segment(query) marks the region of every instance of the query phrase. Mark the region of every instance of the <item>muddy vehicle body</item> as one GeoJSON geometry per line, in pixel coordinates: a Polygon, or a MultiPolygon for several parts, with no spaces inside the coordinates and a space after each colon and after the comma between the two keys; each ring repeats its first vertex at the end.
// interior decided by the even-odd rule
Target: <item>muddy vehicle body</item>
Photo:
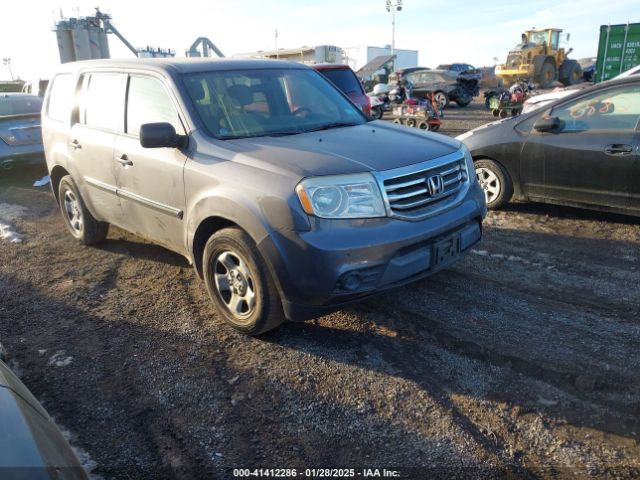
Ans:
{"type": "Polygon", "coordinates": [[[89,244],[104,240],[110,223],[182,254],[194,265],[219,313],[233,328],[253,336],[274,328],[284,321],[315,318],[361,298],[423,278],[454,263],[481,238],[481,225],[487,208],[474,174],[469,151],[458,140],[369,119],[334,84],[308,66],[278,61],[152,59],[147,60],[78,62],[64,66],[49,86],[43,111],[43,137],[52,187],[69,232],[80,243],[89,244]]]}

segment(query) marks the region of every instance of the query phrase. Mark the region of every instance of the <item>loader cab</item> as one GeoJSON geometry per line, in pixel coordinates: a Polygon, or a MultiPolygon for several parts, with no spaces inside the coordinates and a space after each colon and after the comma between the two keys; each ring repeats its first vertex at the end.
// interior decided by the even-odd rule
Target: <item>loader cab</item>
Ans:
{"type": "Polygon", "coordinates": [[[548,46],[550,51],[554,52],[558,50],[560,41],[560,35],[562,31],[561,29],[547,29],[543,30],[529,30],[525,32],[528,46],[548,46]]]}

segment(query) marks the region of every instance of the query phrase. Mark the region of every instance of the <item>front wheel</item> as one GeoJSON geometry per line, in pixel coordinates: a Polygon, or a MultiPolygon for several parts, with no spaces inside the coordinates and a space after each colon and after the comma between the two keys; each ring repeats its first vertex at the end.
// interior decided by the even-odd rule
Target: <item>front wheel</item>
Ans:
{"type": "Polygon", "coordinates": [[[85,245],[93,244],[101,241],[105,239],[108,233],[108,223],[98,221],[92,215],[87,208],[71,176],[67,175],[61,179],[58,189],[58,199],[61,212],[66,225],[70,233],[76,240],[85,245]]]}
{"type": "Polygon", "coordinates": [[[491,210],[498,209],[508,203],[513,194],[513,184],[508,174],[501,165],[494,161],[489,159],[482,159],[475,162],[475,170],[478,181],[484,192],[487,208],[491,210]]]}
{"type": "Polygon", "coordinates": [[[205,284],[209,295],[226,323],[238,331],[250,335],[258,335],[278,327],[284,320],[281,301],[278,292],[265,263],[251,238],[243,231],[237,228],[225,228],[212,235],[206,243],[203,256],[203,268],[205,284]]]}

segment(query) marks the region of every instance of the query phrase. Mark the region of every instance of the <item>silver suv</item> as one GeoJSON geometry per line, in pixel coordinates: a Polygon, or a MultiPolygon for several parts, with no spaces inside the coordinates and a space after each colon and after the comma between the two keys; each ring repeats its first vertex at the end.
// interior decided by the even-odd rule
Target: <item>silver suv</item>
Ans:
{"type": "Polygon", "coordinates": [[[43,142],[53,190],[70,233],[83,245],[105,240],[109,223],[151,240],[185,256],[195,267],[217,308],[229,325],[252,336],[279,326],[284,319],[303,320],[316,317],[377,292],[423,278],[450,265],[481,239],[481,225],[486,212],[484,196],[476,180],[469,151],[457,140],[380,121],[371,121],[337,88],[314,70],[303,65],[274,61],[162,59],[121,61],[103,60],[66,64],[51,82],[46,95],[42,119],[43,142]]]}

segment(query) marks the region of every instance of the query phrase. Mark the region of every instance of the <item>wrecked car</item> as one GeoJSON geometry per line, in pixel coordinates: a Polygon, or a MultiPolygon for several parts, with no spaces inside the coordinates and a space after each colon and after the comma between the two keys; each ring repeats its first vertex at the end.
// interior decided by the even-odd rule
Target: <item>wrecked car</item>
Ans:
{"type": "Polygon", "coordinates": [[[446,108],[451,100],[462,107],[467,106],[479,92],[479,77],[475,74],[469,74],[448,70],[434,70],[426,69],[409,69],[396,72],[390,76],[390,83],[404,82],[409,86],[412,96],[425,99],[428,93],[433,93],[433,97],[438,103],[441,108],[446,108]]]}

